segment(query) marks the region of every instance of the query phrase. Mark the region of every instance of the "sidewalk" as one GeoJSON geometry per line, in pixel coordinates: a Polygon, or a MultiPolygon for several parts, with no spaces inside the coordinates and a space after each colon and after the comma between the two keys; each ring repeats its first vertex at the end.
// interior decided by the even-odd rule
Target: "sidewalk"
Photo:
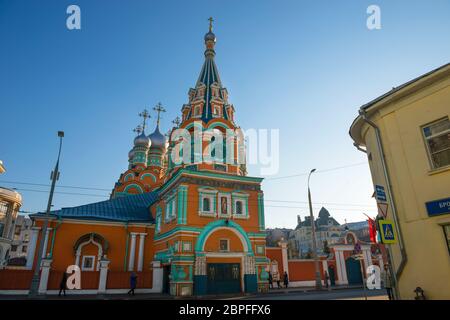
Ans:
{"type": "Polygon", "coordinates": [[[269,292],[265,293],[259,293],[262,294],[281,294],[290,293],[315,292],[334,291],[338,290],[355,289],[361,289],[364,287],[361,285],[339,285],[337,286],[333,286],[329,288],[325,288],[324,286],[322,290],[316,290],[316,288],[314,287],[293,287],[283,288],[277,289],[279,288],[270,289],[269,292]]]}
{"type": "MultiPolygon", "coordinates": [[[[297,287],[274,289],[270,289],[269,292],[263,293],[243,294],[213,295],[181,297],[170,296],[169,294],[147,293],[137,294],[133,296],[125,294],[109,294],[89,295],[67,294],[66,296],[50,295],[42,295],[32,299],[37,300],[182,300],[186,299],[191,300],[203,300],[222,299],[226,300],[231,299],[245,299],[254,296],[274,295],[290,293],[323,292],[330,292],[338,290],[355,289],[361,289],[362,285],[341,285],[331,287],[331,291],[325,288],[320,291],[315,289],[315,287],[297,287]]],[[[26,295],[0,295],[0,300],[29,300],[30,298],[26,295]]]]}

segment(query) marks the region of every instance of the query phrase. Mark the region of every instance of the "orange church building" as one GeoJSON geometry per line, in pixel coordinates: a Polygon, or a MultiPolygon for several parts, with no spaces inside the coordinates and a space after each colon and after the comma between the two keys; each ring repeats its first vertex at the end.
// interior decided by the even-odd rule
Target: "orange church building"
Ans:
{"type": "MultiPolygon", "coordinates": [[[[180,119],[175,122],[167,137],[160,132],[160,113],[166,111],[159,103],[154,109],[157,113],[156,129],[149,135],[145,134],[148,111],[141,113],[143,124],[138,128],[133,148],[128,155],[128,169],[120,176],[113,189],[110,200],[52,211],[49,217],[42,213],[32,215],[34,226],[28,255],[30,275],[36,265],[38,246],[41,237],[45,236],[40,288],[41,293],[56,293],[63,273],[70,264],[81,268],[81,289],[72,291],[87,293],[118,293],[128,291],[130,272],[136,273],[138,278],[137,292],[166,292],[172,295],[200,295],[224,293],[249,293],[268,290],[268,260],[266,256],[263,193],[261,189],[262,178],[248,177],[245,164],[245,149],[239,127],[235,121],[235,107],[229,102],[227,89],[222,85],[214,58],[216,39],[210,23],[209,31],[205,36],[205,60],[194,88],[189,89],[187,103],[182,106],[180,119]],[[45,219],[49,219],[49,228],[44,236],[40,229],[45,219]]],[[[29,288],[25,279],[14,288],[24,290],[29,288]]]]}

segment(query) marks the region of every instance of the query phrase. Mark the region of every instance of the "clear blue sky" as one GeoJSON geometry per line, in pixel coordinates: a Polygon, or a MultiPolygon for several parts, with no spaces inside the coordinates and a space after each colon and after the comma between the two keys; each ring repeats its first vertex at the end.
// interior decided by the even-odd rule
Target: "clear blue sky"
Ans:
{"type": "MultiPolygon", "coordinates": [[[[0,158],[8,169],[0,180],[44,184],[50,184],[49,175],[54,165],[58,145],[57,130],[65,130],[59,185],[110,189],[127,166],[127,157],[134,135],[131,130],[140,122],[137,115],[144,107],[151,108],[160,100],[168,111],[161,122],[165,133],[186,102],[188,89],[195,85],[203,60],[203,37],[207,29],[209,15],[215,18],[217,63],[223,84],[228,88],[231,102],[235,105],[237,121],[244,128],[280,128],[281,146],[279,176],[303,173],[315,168],[322,170],[355,164],[359,165],[338,170],[317,173],[312,177],[311,184],[316,215],[322,203],[333,203],[325,206],[339,222],[364,220],[363,212],[376,215],[371,178],[365,156],[353,147],[348,131],[358,107],[390,89],[449,61],[450,2],[446,0],[420,1],[261,1],[142,1],[64,0],[42,1],[0,0],[0,158]],[[66,7],[75,3],[81,7],[82,30],[70,32],[66,27],[66,7]],[[366,26],[367,7],[372,4],[380,5],[382,29],[369,31],[366,26]]],[[[306,216],[306,175],[291,178],[267,180],[263,183],[266,201],[266,224],[270,227],[295,227],[297,214],[306,216]],[[294,202],[274,202],[269,200],[298,201],[294,202]]],[[[42,211],[46,208],[48,187],[0,182],[3,186],[20,188],[24,198],[23,211],[42,211]],[[41,190],[46,192],[23,191],[23,189],[41,190]]],[[[57,193],[54,199],[54,207],[73,206],[102,200],[107,198],[57,193]]],[[[107,191],[58,188],[58,192],[83,193],[107,195],[107,191]]],[[[258,175],[258,168],[252,167],[249,174],[258,175]]]]}

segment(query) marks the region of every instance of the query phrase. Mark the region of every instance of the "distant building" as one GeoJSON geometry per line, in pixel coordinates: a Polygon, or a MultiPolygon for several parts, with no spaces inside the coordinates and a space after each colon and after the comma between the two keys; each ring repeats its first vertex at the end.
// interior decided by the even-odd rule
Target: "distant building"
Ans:
{"type": "Polygon", "coordinates": [[[266,246],[271,247],[278,247],[278,242],[283,239],[286,240],[289,238],[289,235],[292,230],[293,229],[283,228],[276,228],[272,229],[268,228],[267,230],[266,228],[266,246]]]}
{"type": "MultiPolygon", "coordinates": [[[[322,207],[315,222],[317,253],[323,253],[327,245],[338,243],[342,237],[345,230],[330,214],[326,208],[322,207]]],[[[308,257],[312,252],[312,245],[311,241],[312,237],[311,226],[311,220],[309,216],[305,217],[305,221],[301,221],[301,217],[298,215],[297,227],[290,233],[290,247],[294,246],[298,252],[298,256],[302,258],[308,257]]]]}
{"type": "Polygon", "coordinates": [[[26,266],[26,259],[28,252],[28,247],[30,240],[31,234],[32,220],[26,216],[18,215],[15,224],[13,238],[11,244],[10,252],[9,256],[8,265],[21,266],[26,266]]]}
{"type": "MultiPolygon", "coordinates": [[[[6,188],[0,187],[0,268],[3,268],[9,258],[13,236],[15,221],[17,217],[19,209],[22,203],[22,199],[21,195],[17,192],[13,190],[6,188]]],[[[6,172],[2,162],[0,160],[0,174],[6,172]]]]}
{"type": "Polygon", "coordinates": [[[366,221],[347,223],[342,226],[350,231],[351,231],[356,234],[357,237],[362,241],[366,242],[370,242],[370,239],[369,226],[367,219],[366,221]]]}
{"type": "MultiPolygon", "coordinates": [[[[317,254],[327,254],[329,250],[329,246],[343,242],[345,235],[350,231],[357,235],[358,239],[364,242],[370,242],[368,223],[367,221],[348,223],[342,225],[330,215],[329,211],[326,208],[322,207],[315,222],[317,254]]],[[[295,230],[291,231],[288,238],[289,248],[290,249],[289,254],[290,258],[309,258],[312,253],[312,243],[311,220],[309,216],[306,216],[304,221],[302,221],[300,216],[297,216],[297,226],[295,230]]]]}

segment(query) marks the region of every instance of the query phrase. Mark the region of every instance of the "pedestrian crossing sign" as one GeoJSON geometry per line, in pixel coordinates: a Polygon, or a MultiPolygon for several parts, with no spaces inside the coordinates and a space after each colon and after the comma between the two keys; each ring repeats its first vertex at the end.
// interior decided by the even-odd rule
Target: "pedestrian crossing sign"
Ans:
{"type": "Polygon", "coordinates": [[[394,222],[390,220],[379,220],[379,223],[382,243],[387,244],[395,244],[397,241],[397,237],[394,226],[394,222]]]}

